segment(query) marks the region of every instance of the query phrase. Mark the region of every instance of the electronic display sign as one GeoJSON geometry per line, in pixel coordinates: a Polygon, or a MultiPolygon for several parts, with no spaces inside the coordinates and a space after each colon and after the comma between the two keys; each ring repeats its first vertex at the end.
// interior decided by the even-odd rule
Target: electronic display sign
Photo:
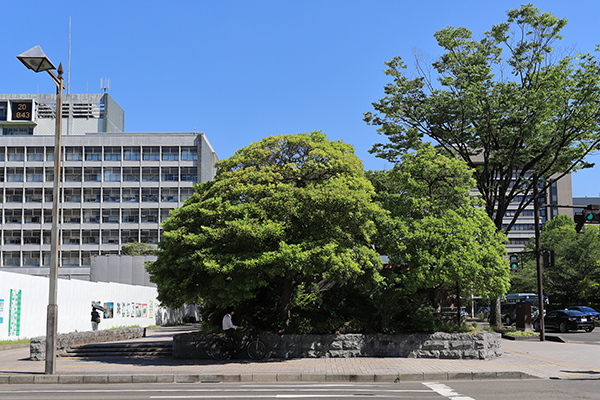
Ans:
{"type": "Polygon", "coordinates": [[[11,101],[12,117],[12,121],[32,121],[32,101],[31,100],[27,101],[11,101]]]}

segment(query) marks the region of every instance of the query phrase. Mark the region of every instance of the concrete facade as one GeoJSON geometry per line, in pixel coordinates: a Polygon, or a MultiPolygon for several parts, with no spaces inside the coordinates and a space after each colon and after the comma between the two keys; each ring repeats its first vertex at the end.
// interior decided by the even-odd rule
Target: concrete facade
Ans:
{"type": "MultiPolygon", "coordinates": [[[[121,245],[134,242],[156,244],[162,236],[161,223],[192,194],[194,185],[212,179],[216,172],[214,165],[218,158],[204,133],[124,133],[124,111],[107,93],[86,95],[66,95],[64,101],[61,179],[60,260],[59,277],[89,280],[93,256],[120,254],[121,245]]],[[[55,95],[0,95],[0,268],[5,271],[47,276],[49,271],[52,215],[54,151],[55,95]]]]}

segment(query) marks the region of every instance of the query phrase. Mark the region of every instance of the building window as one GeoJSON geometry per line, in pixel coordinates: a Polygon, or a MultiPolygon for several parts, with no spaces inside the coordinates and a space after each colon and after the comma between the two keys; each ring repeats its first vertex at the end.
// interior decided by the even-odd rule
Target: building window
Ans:
{"type": "Polygon", "coordinates": [[[63,230],[62,233],[62,244],[65,245],[76,245],[80,244],[80,231],[78,230],[63,230]]]}
{"type": "Polygon", "coordinates": [[[35,189],[26,189],[25,194],[25,201],[28,202],[41,203],[43,200],[43,193],[41,188],[37,188],[35,189]]]}
{"type": "Polygon", "coordinates": [[[121,168],[119,167],[105,167],[104,170],[104,181],[107,182],[120,182],[121,180],[121,168]]]}
{"type": "Polygon", "coordinates": [[[26,136],[33,135],[33,132],[34,128],[32,127],[13,127],[7,128],[9,127],[4,127],[2,130],[2,135],[7,136],[26,136]]]}
{"type": "Polygon", "coordinates": [[[67,209],[63,210],[63,222],[66,223],[75,223],[79,224],[81,221],[81,217],[80,210],[78,209],[67,209]]]}
{"type": "Polygon", "coordinates": [[[27,161],[44,161],[44,148],[42,147],[28,147],[27,150],[27,161]]]}
{"type": "Polygon", "coordinates": [[[122,188],[122,194],[123,202],[139,202],[139,190],[138,188],[132,189],[128,189],[124,188],[123,190],[122,188]]]}
{"type": "Polygon", "coordinates": [[[64,191],[64,201],[67,202],[81,203],[81,189],[79,188],[65,188],[64,191]]]}
{"type": "Polygon", "coordinates": [[[158,182],[160,181],[159,168],[155,167],[146,167],[142,168],[142,180],[145,182],[158,182]]]}
{"type": "Polygon", "coordinates": [[[102,222],[105,223],[119,223],[119,218],[120,216],[119,209],[106,209],[102,210],[102,222]]]}
{"type": "Polygon", "coordinates": [[[65,160],[68,161],[82,161],[83,159],[83,151],[82,147],[66,147],[65,150],[65,160]]]}
{"type": "Polygon", "coordinates": [[[63,251],[62,254],[62,266],[78,266],[80,265],[79,260],[79,252],[77,251],[63,251]]]}
{"type": "Polygon", "coordinates": [[[141,212],[141,222],[144,223],[157,223],[159,222],[159,218],[158,209],[142,209],[141,212]]]}
{"type": "Polygon", "coordinates": [[[22,222],[22,213],[21,209],[8,209],[4,210],[4,220],[6,224],[21,224],[22,222]]]}
{"type": "Polygon", "coordinates": [[[139,221],[139,210],[137,209],[123,209],[122,212],[122,222],[125,223],[138,223],[139,221]]]}
{"type": "Polygon", "coordinates": [[[197,183],[197,168],[195,167],[185,167],[181,168],[181,181],[185,181],[190,182],[197,183]]]}
{"type": "Polygon", "coordinates": [[[46,188],[44,192],[44,201],[47,203],[52,203],[53,201],[53,189],[51,188],[46,188]]]}
{"type": "Polygon", "coordinates": [[[185,161],[197,161],[197,147],[193,146],[194,147],[182,147],[181,150],[181,159],[185,161]]]}
{"type": "Polygon", "coordinates": [[[20,147],[8,147],[7,150],[7,161],[24,161],[25,159],[24,148],[20,147]]]}
{"type": "Polygon", "coordinates": [[[154,230],[143,230],[141,233],[140,242],[142,243],[149,244],[153,244],[153,245],[158,243],[158,231],[154,230]]]}
{"type": "Polygon", "coordinates": [[[186,200],[191,197],[194,193],[194,189],[192,188],[181,188],[180,199],[182,202],[186,200]]]}
{"type": "MultiPolygon", "coordinates": [[[[83,222],[86,223],[100,223],[100,210],[98,209],[84,209],[83,212],[83,222]]],[[[88,231],[83,231],[86,232],[88,231]]]]}
{"type": "Polygon", "coordinates": [[[8,105],[6,101],[2,101],[1,103],[0,101],[0,121],[7,121],[8,109],[8,105]]]}
{"type": "Polygon", "coordinates": [[[146,161],[160,161],[160,148],[158,147],[143,147],[143,160],[146,161]]]}
{"type": "Polygon", "coordinates": [[[27,251],[23,252],[23,265],[26,267],[39,267],[40,265],[40,255],[39,251],[27,251]]]}
{"type": "Polygon", "coordinates": [[[99,244],[100,242],[100,232],[97,230],[86,230],[82,231],[82,243],[85,244],[99,244]]]}
{"type": "Polygon", "coordinates": [[[0,161],[5,161],[5,147],[0,147],[0,161]]]}
{"type": "Polygon", "coordinates": [[[6,188],[5,191],[5,202],[8,203],[22,203],[23,201],[23,189],[17,188],[6,188]]]}
{"type": "Polygon", "coordinates": [[[43,167],[30,167],[26,168],[26,181],[29,182],[43,182],[44,175],[44,171],[43,167]]]}
{"type": "Polygon", "coordinates": [[[5,251],[3,254],[3,265],[6,267],[19,267],[20,265],[20,256],[19,251],[5,251]]]}
{"type": "Polygon", "coordinates": [[[158,202],[159,200],[159,190],[158,188],[154,188],[152,189],[142,189],[142,202],[158,202]]]}
{"type": "Polygon", "coordinates": [[[138,236],[138,230],[122,230],[121,233],[121,244],[131,243],[139,241],[138,236]]]}
{"type": "Polygon", "coordinates": [[[162,188],[161,191],[161,201],[164,202],[178,202],[178,189],[176,188],[162,188]]]}
{"type": "Polygon", "coordinates": [[[124,160],[129,161],[140,161],[141,158],[140,149],[139,147],[125,147],[123,148],[124,160]]]}
{"type": "Polygon", "coordinates": [[[179,148],[177,147],[163,147],[162,150],[162,160],[165,161],[178,161],[179,159],[179,148]]]}
{"type": "Polygon", "coordinates": [[[7,245],[20,245],[21,243],[21,231],[11,231],[5,230],[4,233],[4,244],[7,245]]]}
{"type": "Polygon", "coordinates": [[[23,244],[41,244],[41,231],[34,231],[28,230],[30,231],[24,231],[23,234],[23,244]]]}
{"type": "Polygon", "coordinates": [[[123,170],[123,181],[128,182],[139,182],[140,180],[140,171],[139,167],[124,167],[123,170]]]}
{"type": "Polygon", "coordinates": [[[179,179],[179,168],[175,167],[162,167],[161,170],[161,180],[164,181],[178,181],[179,179]]]}
{"type": "Polygon", "coordinates": [[[54,148],[52,147],[47,147],[46,150],[46,161],[54,161],[54,148]]]}
{"type": "Polygon", "coordinates": [[[32,223],[37,224],[41,223],[42,217],[41,213],[41,209],[32,210],[28,209],[24,209],[24,223],[32,223]]]}
{"type": "Polygon", "coordinates": [[[107,161],[121,161],[121,148],[119,147],[105,147],[104,150],[104,160],[107,161]]]}
{"type": "Polygon", "coordinates": [[[68,182],[81,182],[82,180],[82,171],[80,167],[67,167],[65,168],[64,169],[64,176],[63,181],[68,182]]]}
{"type": "Polygon", "coordinates": [[[51,231],[47,230],[44,230],[42,234],[43,244],[51,244],[51,231]]]}
{"type": "Polygon", "coordinates": [[[104,189],[103,190],[103,201],[106,202],[120,202],[120,189],[116,188],[106,188],[104,189]]]}
{"type": "Polygon", "coordinates": [[[24,168],[6,168],[6,181],[9,182],[23,182],[24,178],[23,173],[24,168]]]}
{"type": "Polygon", "coordinates": [[[165,221],[166,219],[170,217],[170,209],[161,209],[160,212],[160,221],[161,223],[165,221]]]}
{"type": "Polygon", "coordinates": [[[85,160],[88,161],[101,161],[102,159],[102,148],[100,147],[85,147],[85,160]]]}
{"type": "Polygon", "coordinates": [[[89,202],[98,203],[100,202],[101,194],[101,189],[97,188],[93,188],[91,189],[84,189],[84,202],[89,202]]]}
{"type": "Polygon", "coordinates": [[[85,167],[84,170],[84,180],[87,182],[101,182],[102,180],[102,175],[101,168],[93,167],[85,167]]]}
{"type": "MultiPolygon", "coordinates": [[[[53,222],[52,217],[52,210],[50,209],[44,209],[43,214],[44,219],[44,223],[51,223],[53,222]]],[[[59,210],[59,214],[58,219],[60,222],[62,214],[62,210],[59,210]]]]}
{"type": "Polygon", "coordinates": [[[105,244],[119,244],[119,231],[117,230],[103,230],[101,236],[102,234],[102,243],[105,244]]]}

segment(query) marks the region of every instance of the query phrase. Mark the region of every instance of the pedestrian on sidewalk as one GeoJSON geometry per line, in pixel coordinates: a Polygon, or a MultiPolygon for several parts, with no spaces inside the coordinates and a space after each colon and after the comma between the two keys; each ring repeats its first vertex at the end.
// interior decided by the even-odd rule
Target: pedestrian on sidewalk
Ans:
{"type": "Polygon", "coordinates": [[[91,317],[92,329],[93,331],[97,331],[98,329],[98,324],[100,323],[101,319],[100,320],[100,315],[97,311],[96,308],[92,308],[91,317]]]}

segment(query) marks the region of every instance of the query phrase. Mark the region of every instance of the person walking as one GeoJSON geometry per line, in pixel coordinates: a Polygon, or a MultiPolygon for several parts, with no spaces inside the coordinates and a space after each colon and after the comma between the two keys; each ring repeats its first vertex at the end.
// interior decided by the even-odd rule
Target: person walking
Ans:
{"type": "Polygon", "coordinates": [[[100,315],[95,308],[92,308],[91,317],[92,329],[93,331],[97,331],[98,329],[98,324],[100,323],[101,319],[100,320],[100,315]]]}

